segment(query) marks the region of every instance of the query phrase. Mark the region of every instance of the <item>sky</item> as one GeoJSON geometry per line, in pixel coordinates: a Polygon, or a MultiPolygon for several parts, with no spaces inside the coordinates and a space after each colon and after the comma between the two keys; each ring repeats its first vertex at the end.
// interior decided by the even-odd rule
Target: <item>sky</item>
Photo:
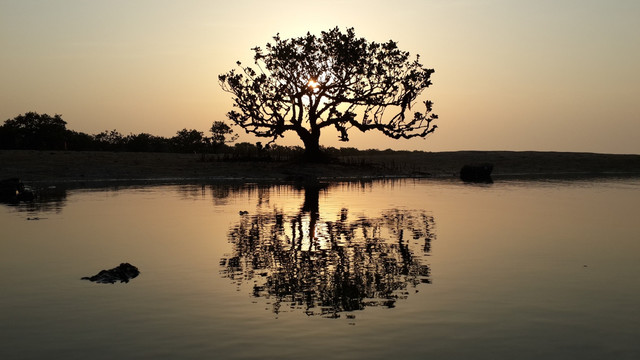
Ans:
{"type": "MultiPolygon", "coordinates": [[[[225,114],[232,109],[232,95],[221,90],[217,76],[235,68],[237,59],[246,64],[252,63],[252,46],[263,46],[279,33],[284,39],[335,28],[355,28],[356,35],[375,42],[396,41],[401,49],[419,55],[425,67],[435,69],[431,85],[418,100],[433,100],[439,129],[425,139],[393,140],[379,133],[351,132],[349,143],[339,142],[335,133],[322,133],[321,146],[433,151],[480,150],[510,150],[565,151],[640,154],[640,0],[356,0],[300,1],[278,0],[267,1],[127,0],[94,1],[82,0],[0,0],[0,122],[30,111],[62,115],[69,129],[92,134],[114,129],[123,134],[144,132],[169,138],[184,128],[207,132],[213,121],[228,121],[225,114]]],[[[302,145],[294,134],[278,141],[279,145],[302,145]]],[[[239,141],[261,141],[236,128],[242,135],[239,141]]]]}

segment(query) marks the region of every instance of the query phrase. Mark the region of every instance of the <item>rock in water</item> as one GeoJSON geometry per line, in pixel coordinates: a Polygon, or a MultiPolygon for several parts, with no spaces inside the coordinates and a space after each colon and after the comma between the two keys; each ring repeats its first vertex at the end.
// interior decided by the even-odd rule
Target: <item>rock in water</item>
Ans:
{"type": "Polygon", "coordinates": [[[21,201],[31,201],[34,199],[34,195],[32,191],[28,188],[17,178],[10,178],[8,179],[0,180],[0,202],[7,203],[17,203],[21,201]]]}
{"type": "Polygon", "coordinates": [[[463,166],[460,171],[460,177],[462,181],[467,182],[488,183],[492,183],[491,173],[493,169],[493,164],[489,163],[483,163],[481,164],[468,164],[463,166]]]}
{"type": "Polygon", "coordinates": [[[120,265],[112,269],[99,271],[99,273],[93,276],[89,277],[82,277],[81,279],[104,284],[110,283],[112,284],[118,281],[128,283],[130,279],[137,277],[140,273],[138,268],[128,263],[121,263],[120,265]]]}

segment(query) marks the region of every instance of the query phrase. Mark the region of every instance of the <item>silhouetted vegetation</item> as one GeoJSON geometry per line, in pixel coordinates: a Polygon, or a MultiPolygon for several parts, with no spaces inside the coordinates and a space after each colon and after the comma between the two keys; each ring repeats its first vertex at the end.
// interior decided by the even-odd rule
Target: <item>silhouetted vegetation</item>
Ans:
{"type": "Polygon", "coordinates": [[[357,38],[352,27],[344,34],[337,27],[318,36],[309,33],[305,36],[291,39],[283,39],[276,35],[273,44],[267,42],[265,51],[259,47],[253,47],[256,70],[237,62],[240,71],[233,70],[218,77],[223,90],[234,94],[234,109],[227,114],[228,118],[247,132],[260,137],[270,138],[269,145],[289,131],[297,134],[304,143],[306,160],[319,161],[326,159],[326,154],[322,153],[319,143],[321,131],[327,127],[336,128],[340,141],[348,141],[348,131],[354,128],[362,132],[376,130],[394,139],[420,137],[425,137],[437,128],[430,123],[438,118],[432,111],[432,101],[424,101],[425,110],[411,112],[412,106],[421,92],[431,85],[430,77],[434,70],[423,67],[417,56],[411,61],[409,52],[401,51],[393,40],[383,43],[369,42],[363,38],[357,38]]]}
{"type": "Polygon", "coordinates": [[[238,137],[238,135],[233,133],[233,131],[230,126],[225,123],[221,121],[214,121],[210,130],[212,135],[210,139],[210,143],[215,149],[222,148],[225,144],[234,142],[238,137]]]}
{"type": "Polygon", "coordinates": [[[66,123],[60,115],[52,116],[30,112],[5,121],[0,127],[0,150],[13,150],[0,153],[0,172],[5,178],[19,177],[24,180],[62,178],[84,179],[89,178],[192,177],[264,177],[289,179],[297,171],[304,176],[312,173],[321,177],[398,176],[421,177],[459,176],[462,165],[488,163],[493,164],[492,176],[603,176],[640,173],[640,155],[549,152],[479,151],[434,152],[398,150],[358,149],[351,147],[321,147],[322,152],[337,161],[323,167],[316,164],[309,167],[299,161],[305,151],[302,147],[243,142],[232,144],[236,137],[227,127],[217,125],[218,133],[210,129],[212,137],[197,130],[182,129],[171,139],[145,133],[124,135],[114,129],[92,135],[67,129],[66,123]],[[244,161],[265,163],[244,166],[244,161]],[[21,150],[47,150],[33,153],[21,150]],[[63,151],[64,157],[54,156],[63,151]],[[297,170],[292,171],[292,160],[297,170]],[[276,167],[268,162],[279,162],[276,167]]]}
{"type": "Polygon", "coordinates": [[[63,150],[67,148],[68,135],[73,135],[68,133],[65,122],[59,114],[52,116],[45,114],[40,114],[33,112],[29,112],[11,119],[6,120],[3,126],[0,127],[0,146],[4,149],[24,149],[47,150],[63,150]]]}
{"type": "MultiPolygon", "coordinates": [[[[232,144],[238,138],[231,127],[222,121],[214,121],[210,130],[211,136],[206,136],[203,132],[193,129],[182,129],[170,138],[145,133],[124,135],[115,129],[103,131],[97,134],[88,134],[68,129],[61,115],[39,114],[35,112],[29,112],[6,121],[0,128],[0,150],[53,150],[131,152],[190,153],[202,154],[202,161],[285,161],[303,158],[306,150],[299,146],[284,146],[273,144],[264,145],[260,142],[253,143],[243,142],[232,144]]],[[[319,147],[324,155],[333,159],[342,158],[346,163],[361,164],[363,156],[395,153],[391,150],[361,150],[351,147],[338,148],[332,147],[319,147]]]]}
{"type": "Polygon", "coordinates": [[[154,152],[203,153],[231,152],[227,143],[233,141],[237,138],[230,127],[222,122],[216,121],[211,128],[212,136],[207,138],[203,132],[193,129],[183,129],[177,132],[174,137],[168,138],[145,133],[124,135],[116,130],[106,130],[97,134],[89,134],[67,129],[66,123],[60,115],[39,114],[35,112],[29,112],[6,121],[0,128],[0,149],[41,150],[103,151],[154,152]]]}

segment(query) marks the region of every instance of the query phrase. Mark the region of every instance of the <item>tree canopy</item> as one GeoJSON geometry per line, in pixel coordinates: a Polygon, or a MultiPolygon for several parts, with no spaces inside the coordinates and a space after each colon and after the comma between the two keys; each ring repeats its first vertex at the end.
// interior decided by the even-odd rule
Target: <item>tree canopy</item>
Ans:
{"type": "Polygon", "coordinates": [[[348,131],[354,128],[362,132],[376,130],[394,139],[424,137],[435,131],[437,125],[431,123],[439,117],[432,113],[432,101],[423,101],[424,111],[412,111],[412,107],[421,93],[431,84],[430,77],[435,70],[423,67],[418,54],[412,61],[409,53],[398,48],[397,43],[391,40],[385,43],[370,42],[363,38],[356,37],[354,29],[350,28],[344,33],[337,27],[318,36],[308,33],[303,37],[284,39],[276,35],[273,43],[267,43],[265,48],[253,47],[256,69],[237,62],[239,68],[218,76],[222,89],[234,95],[234,109],[227,114],[228,118],[248,133],[276,140],[288,131],[295,132],[303,141],[307,158],[312,160],[321,157],[319,142],[321,130],[333,126],[338,132],[340,141],[349,141],[348,131]]]}
{"type": "Polygon", "coordinates": [[[45,114],[39,114],[35,112],[28,112],[23,115],[16,116],[15,118],[6,120],[0,128],[0,142],[3,148],[28,149],[47,149],[64,150],[66,146],[66,136],[67,134],[66,123],[59,114],[52,116],[45,114]]]}
{"type": "Polygon", "coordinates": [[[223,121],[214,121],[211,126],[210,131],[212,135],[211,137],[211,141],[214,146],[220,146],[226,143],[235,141],[238,136],[234,132],[232,128],[223,121]]]}

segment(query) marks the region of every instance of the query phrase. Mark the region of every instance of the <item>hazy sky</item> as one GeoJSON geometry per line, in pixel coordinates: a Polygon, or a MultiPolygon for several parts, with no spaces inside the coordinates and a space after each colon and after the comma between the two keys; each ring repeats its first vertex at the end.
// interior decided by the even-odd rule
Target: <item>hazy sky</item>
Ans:
{"type": "MultiPolygon", "coordinates": [[[[357,35],[378,42],[396,40],[401,49],[420,54],[423,65],[435,69],[432,86],[420,98],[434,100],[434,112],[440,115],[438,131],[426,139],[394,140],[372,133],[351,133],[351,142],[341,144],[333,133],[322,134],[321,145],[434,151],[455,150],[549,150],[640,154],[640,0],[459,0],[273,1],[118,0],[100,1],[78,0],[0,0],[0,122],[29,111],[62,115],[69,129],[93,134],[112,128],[124,134],[145,132],[169,137],[184,128],[207,132],[213,120],[226,120],[225,114],[231,109],[231,95],[221,90],[216,76],[235,67],[236,59],[250,64],[253,46],[262,46],[278,32],[284,37],[295,37],[328,29],[354,27],[357,35]]],[[[301,144],[294,136],[278,143],[285,145],[301,144]]],[[[244,135],[241,140],[255,142],[254,138],[244,135]]]]}

